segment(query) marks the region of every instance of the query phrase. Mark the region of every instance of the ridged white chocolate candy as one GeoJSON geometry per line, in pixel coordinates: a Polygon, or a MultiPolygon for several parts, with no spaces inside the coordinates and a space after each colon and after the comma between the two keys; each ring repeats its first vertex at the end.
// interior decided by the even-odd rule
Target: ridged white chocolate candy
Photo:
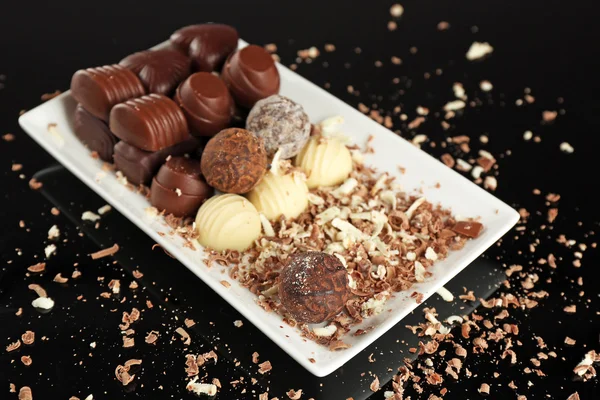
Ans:
{"type": "Polygon", "coordinates": [[[317,135],[311,137],[306,145],[295,158],[295,165],[303,170],[306,174],[308,178],[307,183],[308,188],[312,189],[321,186],[333,186],[341,184],[349,175],[352,170],[352,160],[350,152],[340,139],[333,137],[325,137],[317,135]]]}
{"type": "Polygon", "coordinates": [[[211,198],[200,207],[196,217],[196,228],[198,232],[198,242],[202,245],[218,251],[229,250],[243,251],[250,247],[259,236],[261,232],[261,224],[259,214],[254,205],[245,198],[234,194],[223,194],[211,198]]]}
{"type": "Polygon", "coordinates": [[[247,194],[248,200],[255,206],[259,213],[263,214],[270,220],[274,220],[282,215],[289,219],[296,218],[305,211],[308,205],[308,189],[303,174],[294,173],[284,174],[277,174],[270,171],[263,178],[257,186],[247,194]]]}

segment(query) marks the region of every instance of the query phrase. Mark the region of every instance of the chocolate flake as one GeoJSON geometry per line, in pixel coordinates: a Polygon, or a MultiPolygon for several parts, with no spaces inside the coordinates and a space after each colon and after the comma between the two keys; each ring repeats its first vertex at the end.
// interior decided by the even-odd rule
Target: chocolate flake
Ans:
{"type": "Polygon", "coordinates": [[[94,253],[90,254],[93,260],[100,259],[108,256],[112,256],[113,255],[119,251],[119,248],[118,244],[115,244],[109,248],[103,249],[94,253]]]}
{"type": "Polygon", "coordinates": [[[30,272],[37,273],[45,271],[46,263],[42,262],[35,264],[28,267],[27,270],[30,272]]]}

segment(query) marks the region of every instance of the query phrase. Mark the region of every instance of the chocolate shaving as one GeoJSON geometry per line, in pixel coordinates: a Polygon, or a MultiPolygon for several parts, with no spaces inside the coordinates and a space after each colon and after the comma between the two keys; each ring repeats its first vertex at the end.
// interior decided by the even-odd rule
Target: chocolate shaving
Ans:
{"type": "Polygon", "coordinates": [[[21,341],[20,340],[16,340],[18,341],[11,343],[6,347],[6,351],[9,352],[11,352],[18,349],[21,345],[21,341]]]}
{"type": "Polygon", "coordinates": [[[31,388],[24,386],[19,390],[18,399],[19,400],[33,400],[31,388]]]}
{"type": "Polygon", "coordinates": [[[37,273],[45,271],[46,263],[42,262],[35,264],[28,267],[27,269],[28,271],[33,273],[37,273]]]}
{"type": "Polygon", "coordinates": [[[266,361],[260,364],[259,363],[259,368],[258,372],[261,374],[264,374],[272,370],[272,366],[270,362],[271,361],[266,361]]]}
{"type": "Polygon", "coordinates": [[[47,293],[40,285],[36,284],[29,284],[28,287],[31,290],[35,291],[38,296],[41,297],[48,297],[47,294],[47,293]]]}
{"type": "Polygon", "coordinates": [[[53,279],[53,281],[59,283],[63,284],[67,282],[68,280],[68,278],[64,277],[62,277],[61,273],[58,273],[53,279]]]}
{"type": "Polygon", "coordinates": [[[90,256],[91,256],[93,260],[99,259],[113,255],[119,251],[119,247],[118,244],[115,244],[109,248],[103,249],[94,253],[91,253],[90,256]]]}
{"type": "Polygon", "coordinates": [[[34,343],[35,337],[35,333],[32,331],[27,330],[24,334],[22,334],[21,338],[22,342],[26,345],[30,345],[34,343]]]}
{"type": "Polygon", "coordinates": [[[183,341],[184,345],[190,345],[191,343],[191,338],[187,332],[181,327],[177,327],[176,331],[181,337],[183,341]]]}
{"type": "Polygon", "coordinates": [[[21,362],[26,366],[30,366],[32,364],[32,360],[30,356],[22,356],[21,358],[21,362]]]}

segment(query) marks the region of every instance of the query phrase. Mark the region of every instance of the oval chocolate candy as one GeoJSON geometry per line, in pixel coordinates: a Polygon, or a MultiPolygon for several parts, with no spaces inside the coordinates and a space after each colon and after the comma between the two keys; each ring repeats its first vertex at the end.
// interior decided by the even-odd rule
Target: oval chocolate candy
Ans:
{"type": "Polygon", "coordinates": [[[192,60],[194,70],[199,71],[211,72],[220,68],[225,60],[237,47],[239,36],[237,30],[229,25],[221,24],[198,24],[184,27],[178,30],[171,35],[170,41],[188,54],[192,60]]]}
{"type": "Polygon", "coordinates": [[[152,183],[150,195],[150,201],[153,206],[160,210],[178,217],[185,217],[195,215],[203,201],[212,195],[214,191],[206,182],[202,176],[200,170],[199,161],[181,157],[172,157],[162,166],[152,183]]]}
{"type": "Polygon", "coordinates": [[[234,102],[228,89],[224,82],[220,78],[210,73],[204,72],[201,72],[190,75],[179,87],[176,93],[175,100],[182,109],[187,119],[192,134],[196,136],[211,136],[228,127],[233,115],[234,109],[234,102]]]}
{"type": "Polygon", "coordinates": [[[176,50],[150,50],[139,52],[132,54],[120,61],[119,65],[123,66],[129,69],[137,75],[149,93],[156,93],[170,96],[176,88],[190,73],[191,64],[190,59],[180,52],[176,50]]]}
{"type": "Polygon", "coordinates": [[[118,140],[114,134],[110,130],[106,122],[94,116],[86,110],[79,104],[75,109],[73,122],[75,134],[82,143],[90,150],[96,152],[102,161],[112,162],[113,158],[113,149],[118,140]]]}
{"type": "Polygon", "coordinates": [[[196,154],[200,142],[195,138],[190,137],[189,139],[158,151],[154,152],[143,151],[123,141],[118,142],[115,146],[113,158],[116,169],[122,172],[129,182],[135,185],[148,185],[161,166],[169,156],[181,156],[185,154],[196,154]]]}
{"type": "Polygon", "coordinates": [[[94,116],[108,122],[110,112],[113,106],[129,99],[141,96],[145,94],[145,89],[138,77],[128,69],[119,65],[110,65],[100,67],[78,70],[73,76],[71,82],[71,95],[89,112],[94,116]]]}
{"type": "Polygon", "coordinates": [[[122,140],[142,150],[151,151],[156,151],[173,145],[189,138],[188,126],[183,112],[175,102],[166,96],[157,94],[150,94],[118,104],[111,110],[109,126],[112,132],[122,140]]]}
{"type": "Polygon", "coordinates": [[[207,184],[201,173],[201,168],[199,160],[179,156],[181,157],[170,157],[164,165],[160,169],[155,178],[163,187],[179,188],[183,194],[190,195],[201,195],[206,196],[207,191],[213,192],[211,187],[207,184]]]}
{"type": "Polygon", "coordinates": [[[280,76],[274,61],[269,53],[260,46],[250,45],[232,54],[228,59],[225,64],[221,73],[221,77],[225,82],[229,88],[236,102],[241,106],[247,108],[251,108],[256,102],[279,92],[280,84],[280,76]]]}

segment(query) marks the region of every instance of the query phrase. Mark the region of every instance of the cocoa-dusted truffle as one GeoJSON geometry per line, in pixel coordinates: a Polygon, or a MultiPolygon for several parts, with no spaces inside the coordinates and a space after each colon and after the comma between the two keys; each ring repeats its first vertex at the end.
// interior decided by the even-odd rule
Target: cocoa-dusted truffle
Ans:
{"type": "Polygon", "coordinates": [[[257,102],[249,113],[246,123],[246,129],[264,139],[266,150],[269,156],[273,155],[281,149],[280,158],[287,159],[297,155],[304,146],[309,138],[311,127],[309,119],[302,106],[298,104],[286,97],[279,95],[273,95],[257,102]]]}
{"type": "Polygon", "coordinates": [[[182,83],[177,90],[175,100],[182,109],[190,127],[191,133],[195,136],[211,136],[228,127],[234,112],[234,102],[224,82],[218,77],[210,73],[204,72],[199,72],[193,74],[182,83]]]}
{"type": "Polygon", "coordinates": [[[175,50],[164,49],[162,50],[150,50],[138,52],[130,55],[120,61],[119,65],[123,66],[129,69],[137,75],[149,93],[156,93],[170,96],[178,85],[190,74],[190,70],[191,64],[190,59],[179,51],[175,50]]]}
{"type": "Polygon", "coordinates": [[[221,67],[225,60],[237,47],[239,35],[236,29],[228,25],[207,23],[187,26],[178,30],[171,35],[170,40],[173,44],[190,56],[195,70],[202,71],[211,72],[221,67]]]}
{"type": "Polygon", "coordinates": [[[292,254],[286,261],[282,269],[279,281],[279,296],[282,304],[296,321],[304,323],[320,323],[333,318],[342,310],[349,296],[348,274],[344,266],[336,256],[321,252],[307,252],[292,254]]]}
{"type": "Polygon", "coordinates": [[[222,192],[240,194],[247,193],[255,187],[266,172],[267,162],[267,156],[262,139],[257,137],[245,129],[231,128],[222,131],[209,140],[202,155],[201,164],[202,172],[209,184],[222,192]]]}
{"type": "Polygon", "coordinates": [[[256,102],[279,92],[280,84],[280,76],[274,61],[271,56],[266,50],[259,46],[254,45],[250,45],[232,54],[225,63],[221,72],[221,76],[231,91],[235,100],[241,107],[252,108],[256,102]]]}

